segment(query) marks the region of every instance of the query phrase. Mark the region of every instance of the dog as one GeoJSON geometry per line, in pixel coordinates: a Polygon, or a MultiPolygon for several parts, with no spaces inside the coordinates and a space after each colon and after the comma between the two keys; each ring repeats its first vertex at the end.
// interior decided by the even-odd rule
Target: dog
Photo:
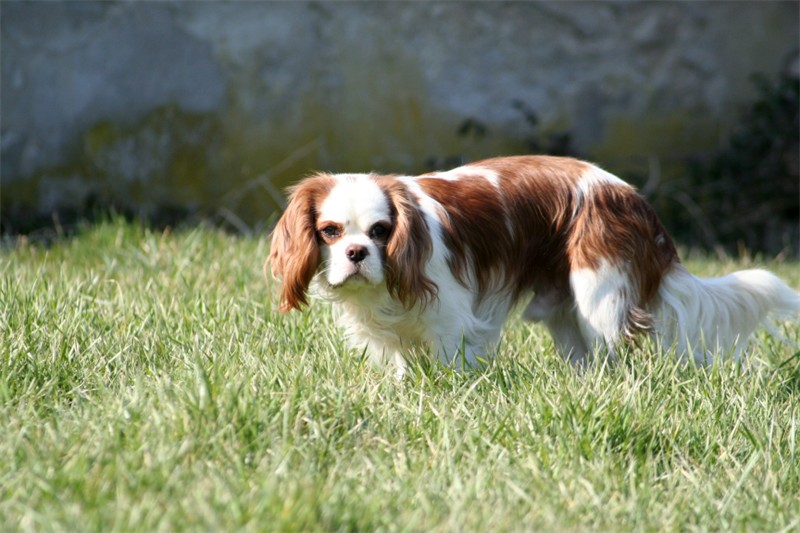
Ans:
{"type": "Polygon", "coordinates": [[[561,355],[577,365],[587,365],[601,352],[612,359],[621,345],[648,334],[663,348],[675,350],[679,357],[705,363],[715,354],[741,355],[751,334],[761,325],[769,327],[773,318],[795,319],[800,313],[800,295],[773,274],[763,270],[743,270],[717,279],[701,279],[688,272],[679,260],[674,243],[649,204],[626,182],[593,164],[572,158],[545,156],[519,156],[488,159],[450,170],[413,177],[369,174],[317,174],[290,188],[288,205],[273,231],[266,267],[282,283],[279,309],[284,312],[307,305],[309,292],[334,304],[351,344],[365,350],[373,362],[393,369],[399,377],[406,372],[405,352],[418,345],[429,349],[441,363],[459,368],[476,366],[491,357],[508,315],[520,304],[524,320],[544,323],[561,355]]]}

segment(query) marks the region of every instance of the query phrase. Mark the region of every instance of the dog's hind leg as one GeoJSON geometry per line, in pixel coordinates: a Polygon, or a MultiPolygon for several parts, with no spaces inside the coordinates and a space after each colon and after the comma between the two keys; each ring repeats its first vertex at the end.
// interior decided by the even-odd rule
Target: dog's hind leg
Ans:
{"type": "Polygon", "coordinates": [[[549,290],[551,291],[538,291],[524,310],[522,315],[524,319],[533,322],[542,322],[548,329],[553,339],[556,348],[563,357],[572,363],[578,365],[584,365],[588,349],[581,332],[578,321],[574,301],[568,291],[549,290]]]}
{"type": "Polygon", "coordinates": [[[606,350],[609,358],[613,359],[616,345],[632,338],[638,333],[652,329],[652,316],[636,305],[638,297],[626,271],[604,260],[597,269],[585,268],[573,270],[570,275],[570,283],[573,291],[576,307],[577,320],[581,334],[587,347],[592,351],[606,350]]]}

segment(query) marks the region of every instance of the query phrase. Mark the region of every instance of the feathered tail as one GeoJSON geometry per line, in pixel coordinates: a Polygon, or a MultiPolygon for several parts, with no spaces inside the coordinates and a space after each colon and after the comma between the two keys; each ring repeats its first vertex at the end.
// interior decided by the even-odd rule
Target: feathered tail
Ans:
{"type": "Polygon", "coordinates": [[[776,276],[764,270],[744,270],[718,278],[703,279],[692,275],[681,264],[676,264],[664,277],[659,288],[657,301],[652,311],[656,318],[655,330],[665,348],[674,345],[678,354],[685,357],[691,355],[699,363],[710,363],[709,356],[716,354],[731,354],[737,359],[747,346],[751,334],[762,325],[777,333],[770,320],[777,319],[797,320],[800,316],[800,294],[792,289],[776,276]]]}

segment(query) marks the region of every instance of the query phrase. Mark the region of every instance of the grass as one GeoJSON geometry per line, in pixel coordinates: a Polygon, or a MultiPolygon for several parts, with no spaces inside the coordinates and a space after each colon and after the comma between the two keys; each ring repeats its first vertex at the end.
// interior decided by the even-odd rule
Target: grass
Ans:
{"type": "MultiPolygon", "coordinates": [[[[163,233],[111,220],[47,248],[22,244],[0,251],[0,529],[4,531],[585,531],[798,530],[800,517],[800,355],[762,333],[745,366],[727,362],[707,368],[684,367],[647,345],[632,351],[614,368],[595,367],[580,375],[557,357],[543,330],[513,321],[496,362],[485,371],[458,374],[419,362],[402,384],[370,368],[358,352],[346,349],[325,306],[283,316],[273,310],[275,287],[266,287],[260,272],[268,239],[233,236],[205,228],[163,233]]],[[[714,275],[742,266],[696,258],[688,263],[697,274],[714,275]]],[[[786,262],[769,266],[795,287],[800,287],[798,263],[786,262]]],[[[785,333],[797,342],[800,328],[786,325],[785,333]]]]}

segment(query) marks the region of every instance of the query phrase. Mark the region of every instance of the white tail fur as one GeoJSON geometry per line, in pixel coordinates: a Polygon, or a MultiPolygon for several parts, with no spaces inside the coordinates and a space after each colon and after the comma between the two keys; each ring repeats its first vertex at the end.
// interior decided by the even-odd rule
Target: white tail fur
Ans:
{"type": "Polygon", "coordinates": [[[677,264],[665,275],[659,288],[657,301],[651,310],[656,318],[656,333],[665,348],[675,346],[678,355],[684,357],[691,355],[699,363],[710,363],[709,356],[716,354],[731,354],[737,359],[747,346],[751,334],[760,326],[771,327],[771,319],[792,319],[800,315],[800,294],[794,291],[776,276],[764,270],[747,270],[736,272],[720,278],[702,279],[691,274],[682,265],[677,264]]]}

